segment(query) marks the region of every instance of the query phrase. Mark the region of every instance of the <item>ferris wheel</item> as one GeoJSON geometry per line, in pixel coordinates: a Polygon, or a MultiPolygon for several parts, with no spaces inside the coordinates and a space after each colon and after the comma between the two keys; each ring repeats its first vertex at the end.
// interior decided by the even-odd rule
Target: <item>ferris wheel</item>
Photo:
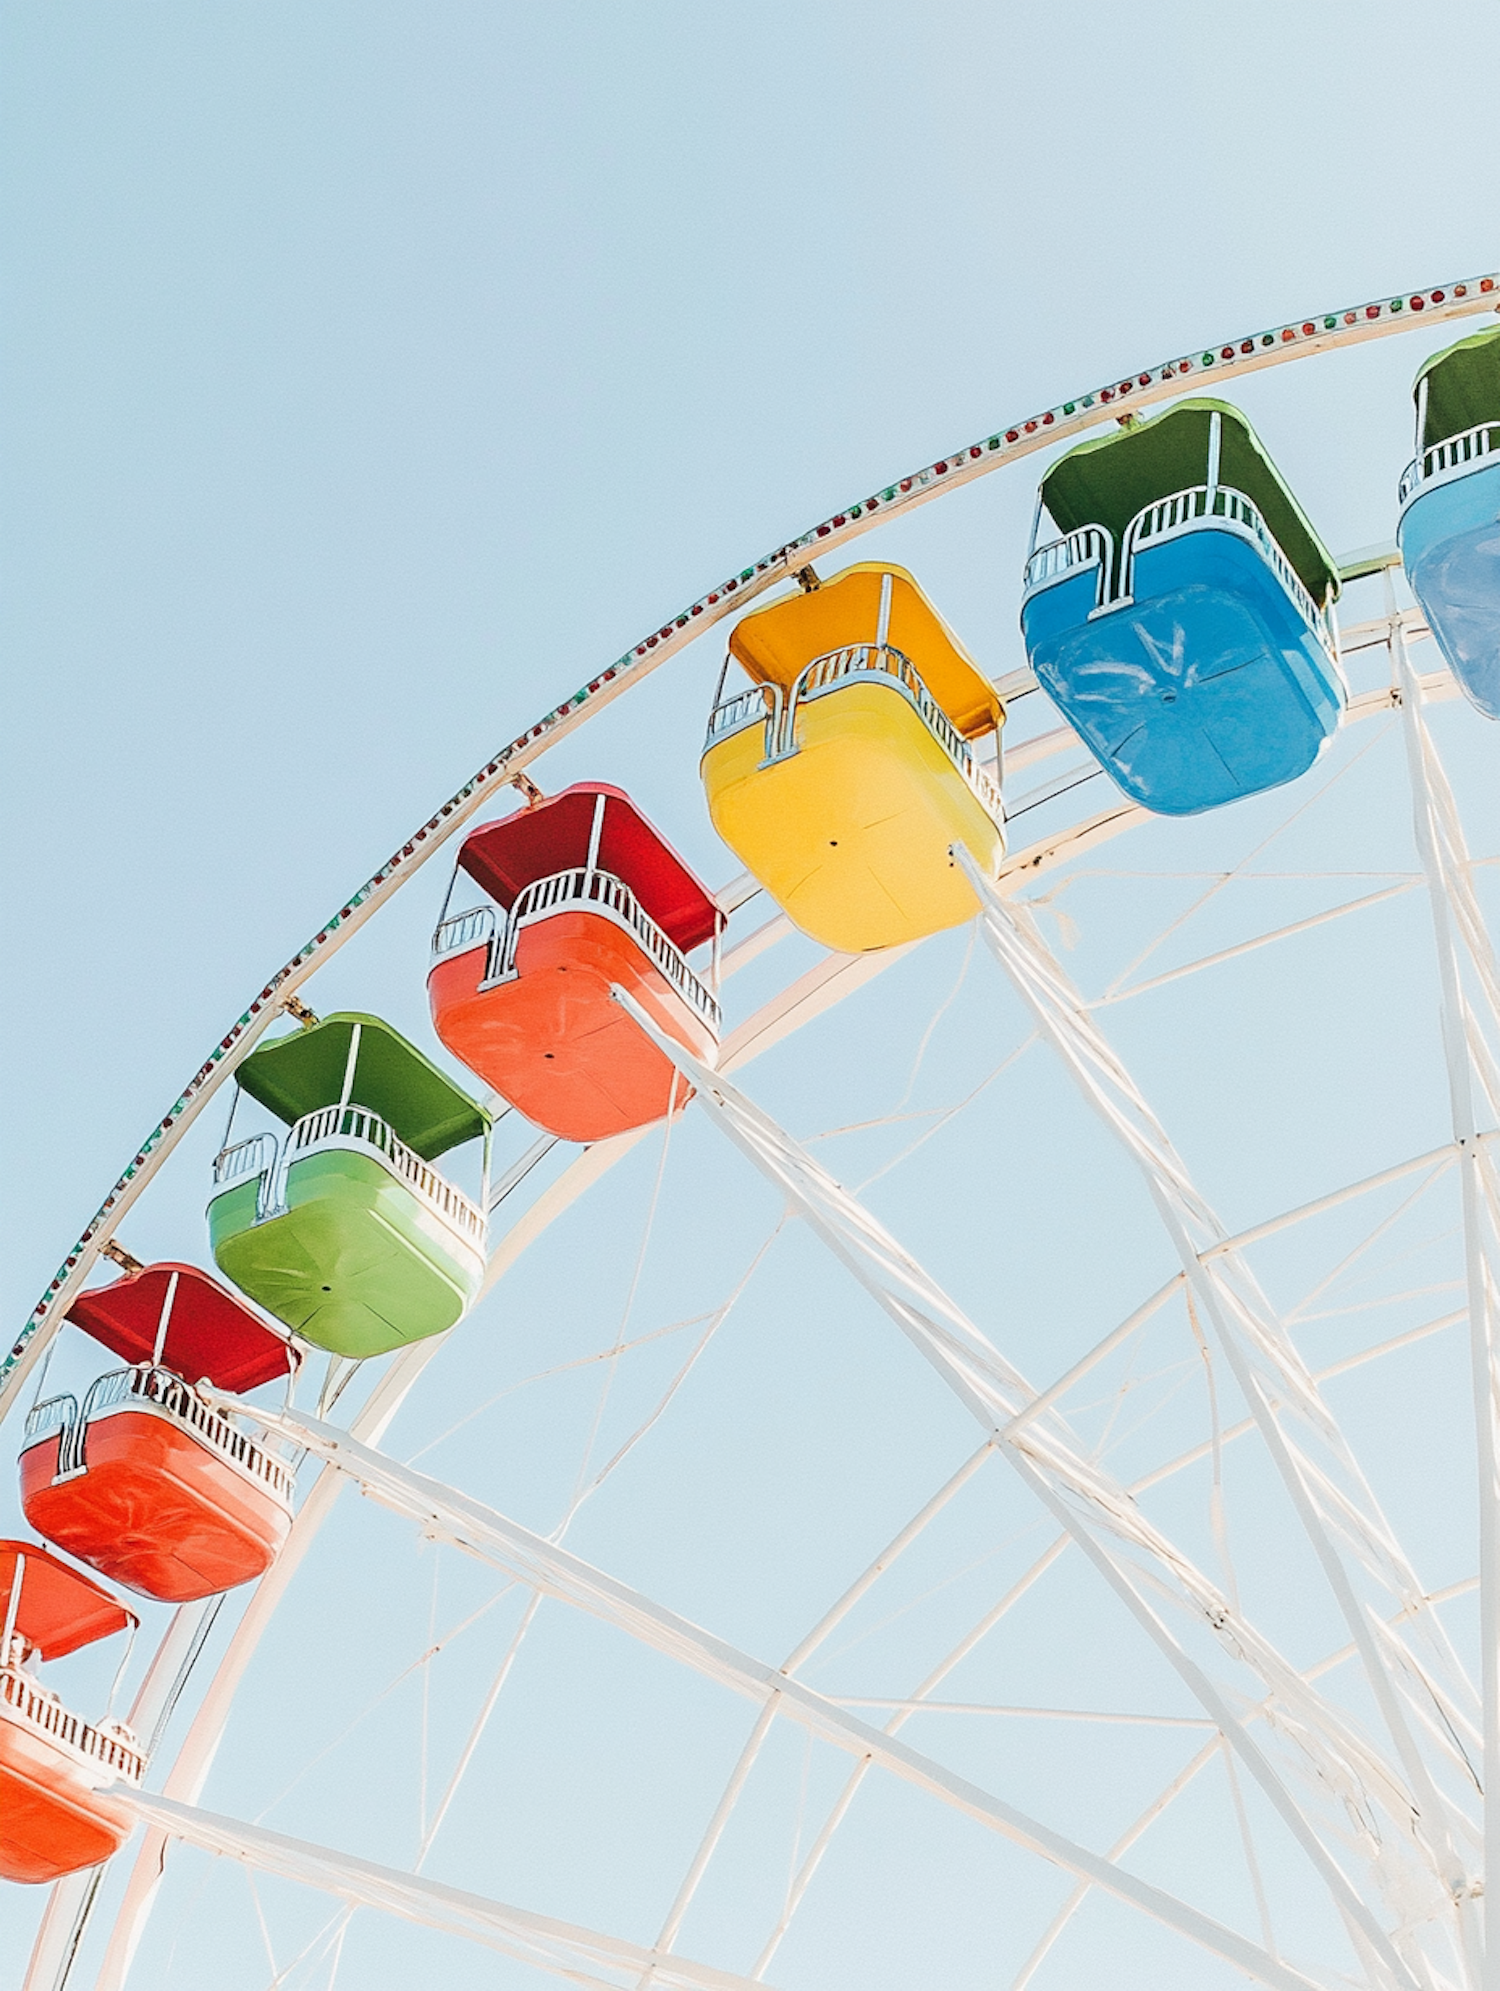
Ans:
{"type": "Polygon", "coordinates": [[[0,1545],[0,1873],[47,1891],[25,1989],[453,1982],[590,1986],[1260,1984],[1282,1991],[1500,1991],[1500,1935],[1483,1880],[1500,1863],[1500,1475],[1500,985],[1486,904],[1500,882],[1500,328],[1460,329],[1417,374],[1415,457],[1389,498],[1393,542],[1335,555],[1233,389],[1249,373],[1500,310],[1495,273],[1283,324],[1123,376],[964,445],[734,572],[540,719],[437,810],[254,997],[120,1176],[8,1353],[0,1378],[30,1535],[0,1545]],[[1037,456],[1031,543],[1004,551],[1026,664],[989,670],[920,566],[927,505],[1037,456]],[[686,651],[707,727],[698,764],[635,766],[618,726],[625,695],[686,651]],[[401,1015],[361,1007],[393,898],[426,871],[433,941],[401,1015]],[[162,1185],[198,1170],[208,1228],[157,1260],[134,1253],[162,1185]]]}

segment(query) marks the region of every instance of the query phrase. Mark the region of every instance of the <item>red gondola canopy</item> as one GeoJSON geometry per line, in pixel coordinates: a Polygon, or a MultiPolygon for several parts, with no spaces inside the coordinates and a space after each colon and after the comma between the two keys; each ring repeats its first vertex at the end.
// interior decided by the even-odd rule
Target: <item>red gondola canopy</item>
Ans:
{"type": "Polygon", "coordinates": [[[28,1646],[37,1649],[45,1661],[65,1656],[87,1644],[120,1631],[139,1621],[108,1592],[36,1543],[0,1539],[0,1613],[8,1614],[19,1557],[25,1557],[14,1624],[28,1646]]]}
{"type": "Polygon", "coordinates": [[[623,791],[603,783],[581,783],[469,834],[461,848],[457,863],[505,910],[534,880],[587,864],[597,797],[607,797],[596,866],[622,879],[648,914],[684,954],[711,939],[722,916],[710,894],[623,791]]]}
{"type": "Polygon", "coordinates": [[[227,1392],[243,1392],[288,1373],[294,1359],[290,1344],[206,1273],[190,1265],[163,1261],[129,1274],[104,1287],[85,1292],[72,1303],[67,1318],[129,1364],[152,1360],[162,1312],[173,1275],[177,1281],[160,1362],[190,1383],[206,1378],[227,1392]]]}

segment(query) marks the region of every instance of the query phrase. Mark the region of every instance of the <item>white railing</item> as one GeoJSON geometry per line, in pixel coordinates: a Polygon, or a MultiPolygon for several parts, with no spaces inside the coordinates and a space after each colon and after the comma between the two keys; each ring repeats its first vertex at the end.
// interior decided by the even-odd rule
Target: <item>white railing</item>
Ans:
{"type": "Polygon", "coordinates": [[[1023,583],[1024,594],[1043,587],[1071,572],[1095,564],[1099,570],[1095,601],[1100,606],[1109,599],[1113,571],[1114,551],[1113,539],[1107,528],[1097,525],[1087,525],[1037,549],[1026,562],[1023,583]]]}
{"type": "Polygon", "coordinates": [[[1486,456],[1500,452],[1500,422],[1486,422],[1432,446],[1411,463],[1402,476],[1398,501],[1404,506],[1422,484],[1460,472],[1486,456]]]}
{"type": "Polygon", "coordinates": [[[754,685],[720,701],[710,714],[705,749],[721,739],[757,724],[766,723],[772,737],[778,732],[781,713],[781,692],[779,686],[764,683],[754,685]]]}
{"type": "Polygon", "coordinates": [[[66,1750],[92,1768],[98,1768],[127,1783],[140,1785],[145,1771],[145,1760],[132,1732],[121,1723],[90,1724],[66,1708],[56,1694],[29,1677],[14,1664],[0,1664],[0,1702],[10,1717],[66,1750]]]}
{"type": "Polygon", "coordinates": [[[222,1150],[215,1158],[213,1166],[213,1179],[215,1186],[222,1186],[252,1175],[267,1175],[274,1171],[279,1151],[279,1144],[274,1133],[263,1132],[222,1150]]]}
{"type": "Polygon", "coordinates": [[[814,658],[801,672],[783,701],[778,687],[760,684],[719,703],[710,715],[705,751],[721,738],[754,724],[765,724],[765,761],[770,762],[796,753],[796,718],[803,703],[841,688],[861,677],[872,677],[900,691],[915,708],[987,812],[998,822],[1003,818],[999,788],[979,764],[967,742],[929,692],[912,660],[889,644],[855,644],[814,658]]]}
{"type": "Polygon", "coordinates": [[[873,677],[898,689],[917,711],[984,808],[997,822],[1003,818],[1000,789],[978,762],[970,746],[932,696],[911,660],[891,645],[860,644],[825,654],[809,663],[799,675],[788,700],[782,726],[781,752],[795,751],[795,720],[801,704],[839,689],[860,677],[873,677]]]}
{"type": "Polygon", "coordinates": [[[48,1436],[55,1430],[64,1433],[60,1453],[68,1450],[68,1440],[76,1425],[78,1417],[77,1398],[68,1393],[38,1402],[28,1413],[24,1425],[23,1444],[30,1445],[48,1436]]]}
{"type": "Polygon", "coordinates": [[[605,915],[634,937],[667,981],[717,1036],[721,1026],[720,1005],[692,970],[680,950],[641,905],[629,887],[618,876],[604,870],[576,867],[535,880],[523,890],[512,906],[499,947],[492,959],[490,981],[513,974],[520,932],[525,926],[569,907],[580,906],[605,915]]]}
{"type": "Polygon", "coordinates": [[[483,1254],[486,1241],[486,1220],[478,1206],[400,1140],[384,1119],[359,1105],[347,1104],[320,1108],[298,1120],[287,1135],[281,1172],[283,1180],[292,1163],[319,1147],[353,1148],[376,1155],[442,1219],[483,1254]]]}
{"type": "Polygon", "coordinates": [[[92,1384],[84,1400],[82,1417],[69,1429],[59,1453],[59,1475],[86,1465],[90,1422],[112,1410],[135,1403],[148,1404],[188,1430],[215,1453],[261,1483],[285,1505],[291,1506],[295,1482],[291,1472],[222,1414],[205,1403],[183,1379],[171,1371],[146,1364],[107,1373],[92,1384]]]}
{"type": "Polygon", "coordinates": [[[495,908],[488,906],[481,906],[442,920],[433,936],[431,952],[434,960],[469,949],[482,943],[493,943],[497,929],[495,908]]]}
{"type": "Polygon", "coordinates": [[[1317,634],[1331,657],[1336,655],[1336,636],[1328,610],[1317,605],[1250,498],[1229,486],[1193,487],[1171,494],[1142,509],[1130,523],[1122,540],[1120,595],[1127,598],[1134,593],[1134,559],[1143,546],[1192,531],[1202,526],[1225,527],[1252,541],[1308,624],[1317,634]]]}

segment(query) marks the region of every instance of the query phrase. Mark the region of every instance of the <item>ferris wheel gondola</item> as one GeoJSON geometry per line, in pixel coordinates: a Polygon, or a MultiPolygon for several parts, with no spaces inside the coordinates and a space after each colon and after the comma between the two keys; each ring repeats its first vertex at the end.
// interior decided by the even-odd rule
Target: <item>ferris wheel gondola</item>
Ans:
{"type": "Polygon", "coordinates": [[[587,1143],[658,1120],[688,1100],[670,1065],[610,998],[612,985],[627,987],[669,1034],[701,1056],[711,1056],[718,1042],[721,1015],[715,994],[688,963],[690,953],[717,942],[724,918],[711,895],[621,789],[583,782],[469,834],[460,849],[455,874],[464,873],[487,894],[490,903],[439,921],[427,990],[436,1034],[457,1058],[538,1126],[561,1138],[587,1143]]]}
{"type": "Polygon", "coordinates": [[[1225,402],[1190,398],[1154,419],[1130,418],[1121,432],[1076,446],[1050,467],[1038,492],[1037,517],[1046,511],[1062,535],[1028,557],[1021,617],[1028,655],[1040,681],[1127,796],[1162,814],[1194,814],[1282,784],[1305,773],[1331,739],[1346,701],[1330,610],[1339,593],[1338,568],[1244,416],[1225,402]]]}
{"type": "Polygon", "coordinates": [[[484,1141],[486,1183],[491,1116],[399,1032],[376,1016],[341,1012],[262,1045],[238,1070],[238,1086],[287,1126],[285,1139],[263,1132],[220,1150],[207,1217],[215,1261],[242,1291],[303,1338],[332,1352],[359,1360],[444,1331],[460,1318],[478,1291],[485,1264],[485,1189],[476,1203],[432,1165],[459,1145],[484,1141]]]}
{"type": "Polygon", "coordinates": [[[36,1663],[64,1658],[86,1646],[135,1627],[135,1616],[95,1583],[35,1544],[0,1540],[0,1593],[5,1624],[0,1639],[0,1878],[29,1883],[46,1882],[107,1860],[125,1841],[134,1823],[129,1811],[108,1794],[110,1786],[139,1786],[146,1765],[133,1732],[110,1717],[92,1724],[71,1711],[35,1672],[36,1663]]]}
{"type": "Polygon", "coordinates": [[[926,937],[974,916],[974,896],[950,853],[957,842],[967,847],[987,876],[995,874],[1005,847],[998,760],[1004,705],[908,571],[879,563],[859,563],[824,581],[805,569],[801,592],[749,612],[730,633],[729,655],[753,681],[749,692],[716,699],[700,767],[711,818],[720,836],[803,931],[831,948],[854,954],[926,937]],[[975,746],[993,735],[997,758],[986,768],[975,746]]]}
{"type": "Polygon", "coordinates": [[[20,1472],[23,1513],[43,1537],[112,1579],[159,1601],[178,1603],[206,1597],[260,1577],[271,1564],[291,1528],[294,1478],[286,1463],[207,1404],[196,1386],[205,1381],[239,1394],[292,1374],[298,1354],[288,1341],[207,1274],[185,1263],[134,1266],[110,1285],[81,1294],[70,1311],[69,1320],[129,1366],[96,1377],[81,1402],[69,1393],[42,1400],[28,1415],[20,1472]]]}
{"type": "Polygon", "coordinates": [[[1431,358],[1419,372],[1414,390],[1417,413],[1417,455],[1402,479],[1398,535],[1408,579],[1438,643],[1469,698],[1488,718],[1500,718],[1500,328],[1471,336],[1431,358]]]}

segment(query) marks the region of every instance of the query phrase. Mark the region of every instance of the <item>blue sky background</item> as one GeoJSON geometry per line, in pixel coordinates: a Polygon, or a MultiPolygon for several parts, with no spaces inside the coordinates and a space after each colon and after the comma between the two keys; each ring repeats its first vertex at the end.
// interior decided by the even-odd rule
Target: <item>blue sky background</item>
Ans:
{"type": "MultiPolygon", "coordinates": [[[[6,763],[3,1301],[18,1323],[132,1150],[254,989],[491,752],[724,572],[954,443],[1179,349],[1500,261],[1494,120],[1463,80],[1496,73],[1500,18],[1491,4],[1029,9],[898,5],[45,5],[13,0],[3,19],[6,763]]],[[[976,1442],[958,1411],[859,1311],[808,1239],[776,1243],[742,1338],[716,1337],[692,1406],[617,1495],[587,1508],[575,1546],[759,1653],[786,1647],[976,1442]]],[[[1245,1222],[1444,1139],[1418,898],[1309,964],[1291,1016],[1278,975],[1119,1013],[1118,1038],[1173,1109],[1230,1219],[1245,1222]]],[[[559,1626],[464,1814],[439,1877],[650,1941],[749,1723],[621,1642],[559,1626]]],[[[871,1200],[980,1317],[1001,1299],[1033,1374],[1059,1370],[1167,1272],[1121,1165],[1099,1147],[1072,1208],[1060,1192],[1091,1134],[1062,1083],[1029,1052],[1002,1086],[871,1200]]],[[[250,1816],[424,1643],[435,1570],[378,1511],[348,1499],[268,1642],[205,1801],[250,1816]]],[[[1043,1870],[886,1791],[855,1812],[828,1879],[831,1908],[769,1973],[786,1984],[986,1983],[1027,1949],[1006,1906],[1043,1870]],[[890,1926],[864,1909],[915,1889],[890,1926]]],[[[391,1442],[409,1457],[476,1401],[615,1336],[659,1153],[656,1140],[457,1337],[391,1442]]],[[[1416,364],[1440,340],[1422,332],[1249,383],[1238,393],[1332,547],[1389,538],[1416,364]]],[[[935,941],[797,1056],[770,1059],[748,1086],[802,1134],[895,1110],[925,1027],[965,966],[965,935],[935,941]]],[[[719,645],[684,655],[537,770],[547,788],[590,774],[627,784],[716,884],[738,868],[710,832],[693,772],[719,645]]],[[[661,1220],[633,1316],[654,1327],[719,1301],[778,1221],[775,1200],[691,1115],[674,1137],[661,1220]]],[[[869,542],[913,566],[987,669],[1021,663],[1015,600],[1034,483],[1022,470],[961,493],[869,542]]],[[[478,1419],[427,1464],[545,1529],[565,1508],[594,1412],[593,1382],[478,1419]]],[[[406,1861],[418,1706],[395,1695],[388,1754],[336,1755],[269,1824],[406,1861]]],[[[778,1731],[779,1760],[688,1950],[748,1970],[775,1909],[764,1852],[841,1772],[778,1731]]],[[[141,1984],[267,1983],[243,1880],[190,1855],[153,1928],[141,1984]]],[[[1339,742],[1330,800],[1294,831],[1287,868],[1410,866],[1397,738],[1339,742]]],[[[1436,1371],[1402,1435],[1389,1389],[1349,1404],[1414,1535],[1438,1557],[1466,1468],[1452,1462],[1462,1400],[1436,1371]]],[[[1171,1770],[1156,1739],[1121,1744],[1116,1803],[1083,1731],[984,1770],[1066,1829],[1102,1838],[1171,1770]]],[[[426,936],[446,879],[438,862],[313,987],[315,1006],[377,1008],[421,1037],[426,936]]],[[[1026,1035],[988,962],[972,960],[909,1104],[958,1097],[1026,1035]]],[[[1011,1490],[965,1508],[920,1616],[936,1648],[985,1606],[997,1542],[1042,1543],[1011,1490]]],[[[1045,1699],[1101,1640],[1097,1601],[1075,1571],[979,1698],[1045,1699]]],[[[1080,884],[1078,975],[1100,985],[1181,905],[1180,885],[1080,884]]],[[[140,1256],[197,1256],[216,1107],[125,1231],[140,1256]]],[[[477,1952],[425,1948],[362,1916],[337,1981],[381,1991],[442,1960],[453,1984],[533,1981],[477,1952]]],[[[1439,715],[1479,851],[1497,849],[1493,732],[1455,707],[1439,715]]],[[[1154,836],[1142,864],[1232,862],[1304,797],[1154,836]]],[[[456,1749],[503,1644],[502,1628],[435,1693],[433,1756],[456,1749]]],[[[603,1449],[664,1389],[676,1357],[649,1352],[607,1407],[603,1449]]],[[[1264,1563],[1311,1658],[1323,1626],[1267,1523],[1264,1563]]],[[[1190,1951],[1145,1945],[1116,1982],[1218,1984],[1190,1951]]],[[[0,1978],[18,1983],[37,1903],[13,1889],[0,1902],[0,1978]]],[[[1108,1910],[1049,1982],[1085,1984],[1123,1949],[1108,1910]]],[[[1185,1810],[1153,1874],[1218,1887],[1185,1810]]],[[[734,985],[739,1015],[815,957],[794,941],[734,985]]],[[[843,1143],[837,1166],[857,1181],[906,1144],[901,1126],[843,1143]]],[[[489,1579],[447,1558],[440,1615],[458,1621],[489,1579]]],[[[1120,1704],[1166,1690],[1152,1661],[1120,1658],[1120,1704]]],[[[324,1911],[272,1890],[280,1927],[324,1911]]],[[[1291,884],[1250,920],[1306,910],[1291,884]]],[[[1213,1912],[1254,1922],[1235,1881],[1213,1912]]],[[[919,1674],[927,1631],[888,1656],[919,1674]]],[[[1291,1911],[1315,1947],[1317,1905],[1291,1911]]]]}

